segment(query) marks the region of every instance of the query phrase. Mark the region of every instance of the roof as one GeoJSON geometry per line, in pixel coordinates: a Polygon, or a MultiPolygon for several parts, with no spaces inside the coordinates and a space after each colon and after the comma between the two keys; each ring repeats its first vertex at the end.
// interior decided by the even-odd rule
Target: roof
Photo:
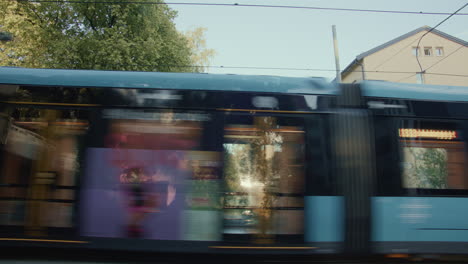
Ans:
{"type": "MultiPolygon", "coordinates": [[[[273,92],[297,94],[325,94],[333,95],[337,94],[336,86],[331,84],[320,78],[303,78],[268,76],[236,75],[203,74],[191,73],[130,72],[114,71],[35,69],[0,67],[0,84],[21,85],[56,86],[97,87],[108,87],[146,89],[154,88],[169,89],[194,90],[219,90],[259,92],[273,92]]],[[[468,87],[398,83],[394,83],[382,81],[362,81],[363,96],[373,97],[443,101],[453,101],[468,102],[468,87]]]]}
{"type": "Polygon", "coordinates": [[[425,100],[434,101],[466,102],[468,102],[468,87],[458,86],[434,85],[402,83],[395,83],[383,81],[362,81],[361,86],[363,95],[369,97],[405,99],[425,100]]]}
{"type": "MultiPolygon", "coordinates": [[[[427,26],[423,26],[389,41],[385,43],[367,51],[360,54],[342,71],[342,74],[348,71],[356,64],[361,60],[366,57],[381,50],[390,46],[420,32],[425,31],[431,30],[431,27],[427,26]]],[[[431,33],[433,33],[447,39],[455,42],[463,46],[468,47],[468,42],[443,32],[436,29],[432,29],[431,33]]]]}
{"type": "Polygon", "coordinates": [[[151,88],[193,90],[218,90],[264,92],[292,93],[303,94],[336,94],[336,89],[323,78],[304,78],[269,76],[241,75],[204,74],[196,73],[173,73],[151,72],[109,71],[85,70],[40,69],[0,67],[0,84],[32,85],[47,86],[103,87],[128,88],[146,89],[151,88]]]}

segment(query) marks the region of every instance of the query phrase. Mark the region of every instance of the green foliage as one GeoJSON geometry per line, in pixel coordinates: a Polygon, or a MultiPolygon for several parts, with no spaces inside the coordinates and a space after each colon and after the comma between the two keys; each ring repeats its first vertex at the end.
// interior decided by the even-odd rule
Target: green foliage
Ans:
{"type": "Polygon", "coordinates": [[[206,33],[206,28],[197,28],[193,30],[186,32],[185,35],[188,41],[189,47],[192,52],[191,59],[194,65],[201,66],[205,66],[205,67],[194,67],[192,71],[199,72],[204,72],[206,66],[210,65],[210,59],[215,56],[216,53],[215,50],[207,48],[206,41],[204,37],[205,31],[206,33]]]}
{"type": "Polygon", "coordinates": [[[235,157],[233,153],[227,149],[225,149],[224,154],[224,178],[226,186],[226,191],[229,192],[234,192],[238,190],[240,185],[239,186],[240,179],[238,179],[237,168],[236,169],[235,157]]]}
{"type": "MultiPolygon", "coordinates": [[[[213,56],[205,53],[205,60],[202,53],[204,49],[194,43],[203,44],[203,30],[188,37],[177,31],[173,22],[177,13],[164,4],[130,4],[122,0],[110,0],[121,4],[97,3],[93,0],[84,0],[85,3],[49,2],[36,3],[12,0],[14,1],[3,1],[0,5],[0,25],[3,25],[2,31],[10,32],[14,37],[13,41],[1,43],[0,65],[43,68],[90,69],[107,70],[162,71],[168,72],[189,71],[196,71],[198,68],[186,68],[178,66],[185,65],[195,65],[206,62],[206,56],[213,56]]],[[[140,0],[144,3],[150,0],[140,0]]]]}
{"type": "Polygon", "coordinates": [[[427,188],[442,189],[447,188],[447,184],[446,180],[447,176],[447,159],[446,155],[445,150],[441,149],[432,148],[428,148],[416,156],[418,161],[415,170],[416,177],[419,179],[418,188],[427,188]]]}
{"type": "Polygon", "coordinates": [[[247,190],[240,184],[243,176],[252,175],[253,167],[252,169],[250,150],[250,145],[246,144],[225,144],[224,161],[224,177],[226,184],[226,192],[246,192],[247,190]]]}

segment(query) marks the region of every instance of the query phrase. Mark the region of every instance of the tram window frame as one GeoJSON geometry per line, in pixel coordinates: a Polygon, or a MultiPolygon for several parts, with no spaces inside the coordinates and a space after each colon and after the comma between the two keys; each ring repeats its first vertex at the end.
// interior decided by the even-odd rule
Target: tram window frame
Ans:
{"type": "MultiPolygon", "coordinates": [[[[305,183],[304,196],[334,196],[338,195],[337,187],[337,183],[332,172],[332,157],[330,131],[331,114],[319,114],[317,115],[294,115],[293,118],[303,118],[304,122],[305,138],[305,174],[305,183]],[[316,170],[317,166],[321,169],[316,170]]],[[[237,113],[233,116],[236,118],[241,118],[247,124],[253,115],[249,113],[237,113]]],[[[279,117],[291,116],[291,114],[275,114],[273,115],[279,117]]],[[[260,113],[256,113],[257,116],[267,115],[260,113]]],[[[234,114],[228,114],[230,119],[234,114]]],[[[225,119],[225,123],[228,124],[230,122],[225,119]]]]}
{"type": "Polygon", "coordinates": [[[374,127],[374,144],[376,153],[375,166],[377,190],[376,195],[379,196],[400,196],[404,192],[402,186],[400,167],[401,158],[400,151],[398,131],[398,122],[395,118],[386,116],[376,115],[373,117],[374,127]]]}
{"type": "Polygon", "coordinates": [[[338,188],[336,179],[332,169],[332,147],[331,129],[332,115],[328,114],[319,114],[321,115],[308,116],[306,120],[306,164],[305,195],[310,196],[338,196],[338,188]]]}
{"type": "MultiPolygon", "coordinates": [[[[306,133],[307,135],[307,128],[306,119],[311,115],[270,112],[254,112],[249,113],[241,112],[225,112],[224,124],[225,128],[231,125],[246,125],[250,126],[253,125],[255,117],[271,117],[276,118],[282,121],[280,124],[284,126],[293,126],[301,128],[303,131],[303,143],[307,144],[306,133]]],[[[305,236],[305,224],[306,226],[305,209],[306,183],[308,178],[307,147],[304,147],[302,151],[302,155],[301,159],[303,164],[302,178],[303,185],[301,193],[291,192],[293,193],[285,193],[285,198],[298,198],[302,200],[302,210],[302,233],[293,233],[287,234],[283,233],[275,234],[275,241],[281,243],[294,243],[298,242],[300,243],[304,242],[305,236]]],[[[229,227],[223,220],[223,229],[222,233],[225,240],[233,242],[234,241],[248,241],[252,242],[251,239],[254,233],[248,233],[250,232],[236,234],[225,232],[224,228],[229,227]]],[[[225,181],[223,184],[223,192],[225,192],[227,187],[225,181]]],[[[226,176],[224,172],[226,168],[223,166],[223,182],[226,176]]],[[[224,144],[232,140],[224,138],[223,143],[224,144]]],[[[223,215],[226,210],[227,209],[223,209],[223,215]]],[[[227,133],[225,129],[223,133],[227,133]]],[[[279,197],[283,197],[282,193],[279,197]]],[[[282,208],[286,206],[278,206],[282,208]]]]}
{"type": "MultiPolygon", "coordinates": [[[[418,129],[422,130],[425,129],[429,130],[430,129],[444,131],[456,131],[457,140],[454,142],[460,142],[461,146],[455,147],[461,149],[463,152],[463,176],[465,184],[464,188],[451,188],[447,187],[443,188],[413,188],[405,186],[404,155],[404,148],[405,144],[400,136],[398,144],[400,159],[400,170],[401,188],[403,196],[459,196],[464,197],[468,196],[468,168],[465,164],[468,159],[468,150],[466,134],[468,131],[468,121],[460,120],[440,119],[402,118],[398,120],[398,125],[396,129],[406,128],[407,129],[418,129]],[[416,125],[410,127],[403,124],[413,123],[416,125]]],[[[448,145],[450,141],[439,141],[441,144],[441,148],[448,145]]],[[[446,171],[447,175],[445,180],[447,181],[449,174],[448,161],[446,164],[446,171]]],[[[431,140],[426,138],[426,142],[420,139],[423,144],[427,144],[431,140]]],[[[438,144],[437,139],[433,139],[431,143],[438,144]]],[[[425,145],[421,145],[423,149],[425,145]]]]}
{"type": "MultiPolygon", "coordinates": [[[[219,203],[217,186],[221,179],[222,160],[215,154],[220,154],[222,150],[223,130],[223,117],[219,111],[200,109],[191,109],[144,107],[103,107],[95,112],[93,125],[88,136],[88,154],[95,149],[114,149],[117,145],[107,137],[113,133],[113,125],[118,123],[129,124],[139,122],[151,126],[156,131],[145,132],[148,134],[172,134],[172,130],[164,129],[158,132],[157,125],[179,126],[187,131],[186,122],[193,123],[201,133],[193,140],[196,144],[188,146],[177,146],[164,144],[160,146],[141,143],[130,146],[120,146],[124,149],[142,151],[166,151],[183,152],[198,161],[203,160],[198,158],[211,157],[213,162],[201,166],[203,171],[199,174],[185,174],[178,180],[173,180],[173,185],[184,197],[184,206],[174,210],[202,211],[206,210],[210,211],[218,208],[219,203]],[[210,182],[204,187],[210,187],[210,203],[208,204],[202,201],[195,205],[190,202],[196,200],[204,200],[197,198],[195,188],[201,185],[191,185],[203,181],[210,182]],[[162,116],[167,113],[174,114],[174,123],[162,116]],[[211,173],[217,177],[205,177],[211,173]]],[[[100,186],[104,188],[109,188],[108,183],[93,183],[93,170],[88,170],[84,175],[81,187],[82,205],[79,210],[82,216],[80,235],[92,237],[102,237],[89,232],[90,228],[96,228],[88,219],[94,220],[97,216],[90,212],[94,211],[90,201],[86,196],[86,192],[100,186]]],[[[87,167],[93,166],[93,159],[87,159],[87,167]]],[[[203,224],[198,220],[189,224],[191,232],[193,231],[191,224],[203,224]]],[[[126,239],[125,235],[117,234],[115,239],[126,239]]],[[[185,165],[191,166],[196,165],[187,159],[185,165]]],[[[179,218],[172,220],[181,221],[183,214],[178,214],[179,218]]],[[[189,240],[207,239],[199,237],[195,239],[192,236],[189,240]]],[[[166,223],[170,229],[179,225],[171,225],[166,223]]],[[[209,228],[219,228],[217,223],[209,228]]],[[[207,232],[204,227],[199,232],[207,232]]],[[[212,236],[213,241],[219,239],[212,236]]],[[[157,241],[152,237],[149,241],[157,241]]],[[[195,163],[199,169],[200,163],[195,163]]],[[[126,130],[122,132],[132,134],[126,130]]],[[[167,167],[176,166],[173,164],[167,167]]],[[[136,131],[142,133],[146,131],[136,131]]],[[[120,211],[116,214],[121,215],[120,211]]],[[[147,143],[150,141],[142,141],[147,143]]]]}

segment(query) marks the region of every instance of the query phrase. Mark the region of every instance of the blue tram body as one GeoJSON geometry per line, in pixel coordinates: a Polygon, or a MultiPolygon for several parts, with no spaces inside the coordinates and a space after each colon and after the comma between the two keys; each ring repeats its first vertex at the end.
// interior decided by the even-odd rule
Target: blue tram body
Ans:
{"type": "Polygon", "coordinates": [[[0,68],[1,141],[2,145],[0,191],[1,242],[5,245],[32,245],[62,243],[74,247],[137,251],[224,253],[297,254],[305,255],[354,253],[359,254],[467,254],[468,228],[463,215],[467,208],[468,176],[466,149],[468,94],[466,87],[435,86],[368,81],[357,84],[333,84],[319,78],[303,78],[175,73],[121,72],[8,68],[0,68]],[[265,176],[271,186],[255,178],[256,172],[265,176]],[[263,162],[267,171],[260,172],[255,167],[263,162]],[[266,140],[262,149],[257,150],[259,140],[266,140]],[[41,150],[50,148],[55,150],[47,154],[41,150]],[[260,151],[264,157],[261,161],[255,151],[260,151]],[[270,218],[261,218],[266,211],[270,218]]]}

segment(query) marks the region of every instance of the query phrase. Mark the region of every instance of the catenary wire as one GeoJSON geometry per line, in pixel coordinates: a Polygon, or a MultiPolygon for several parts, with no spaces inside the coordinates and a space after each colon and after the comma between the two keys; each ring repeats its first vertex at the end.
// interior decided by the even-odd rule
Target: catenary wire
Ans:
{"type": "Polygon", "coordinates": [[[395,81],[392,82],[399,82],[403,80],[407,79],[416,75],[418,73],[414,73],[410,75],[403,78],[399,79],[395,81]]]}
{"type": "MultiPolygon", "coordinates": [[[[232,69],[241,69],[264,70],[274,70],[297,71],[312,71],[333,72],[337,71],[333,69],[315,68],[299,68],[277,67],[272,67],[250,66],[235,66],[213,65],[206,66],[198,65],[167,65],[145,64],[120,64],[102,63],[98,63],[93,66],[118,66],[141,67],[151,67],[155,68],[159,67],[174,68],[197,68],[232,69]]],[[[389,71],[369,70],[361,71],[363,70],[358,70],[354,72],[376,73],[397,74],[404,74],[408,73],[411,74],[408,78],[418,73],[409,71],[389,71]]],[[[426,73],[432,75],[438,75],[460,77],[468,77],[468,75],[459,74],[441,73],[434,72],[432,73],[426,73]]],[[[66,66],[77,65],[73,63],[55,63],[49,65],[60,66],[66,66]]]]}
{"type": "MultiPolygon", "coordinates": [[[[164,2],[142,1],[90,1],[68,0],[18,0],[23,2],[42,3],[78,3],[101,4],[117,5],[124,4],[169,5],[205,6],[237,7],[273,8],[294,9],[322,10],[333,11],[359,12],[378,13],[403,14],[420,15],[450,15],[453,13],[437,12],[409,11],[397,10],[387,10],[365,9],[341,8],[326,7],[306,6],[299,6],[277,5],[255,4],[224,3],[201,3],[179,2],[164,2]]],[[[459,13],[455,15],[468,15],[468,13],[459,13]]]]}
{"type": "Polygon", "coordinates": [[[462,45],[459,45],[461,46],[459,47],[455,50],[441,59],[436,62],[430,66],[426,68],[423,72],[425,72],[429,69],[446,59],[458,51],[462,48],[466,46],[462,45]]]}
{"type": "MultiPolygon", "coordinates": [[[[396,53],[389,58],[384,61],[375,67],[376,70],[378,68],[389,61],[399,54],[408,47],[412,45],[412,44],[416,42],[416,40],[414,40],[402,48],[397,51],[396,53]]],[[[454,15],[458,15],[461,13],[456,13],[459,11],[463,9],[468,3],[453,13],[451,13],[449,17],[446,18],[433,28],[432,28],[427,32],[423,35],[423,36],[427,34],[437,27],[438,26],[447,20],[452,16],[454,15]]],[[[418,57],[419,53],[419,41],[417,46],[418,48],[416,56],[417,57],[418,57]]],[[[417,58],[419,66],[419,59],[417,58]]],[[[422,69],[421,70],[422,72],[422,69]]]]}
{"type": "Polygon", "coordinates": [[[451,14],[446,18],[433,27],[425,33],[420,37],[417,45],[416,46],[417,49],[416,54],[416,59],[420,68],[420,71],[423,72],[423,69],[421,64],[419,60],[419,46],[422,39],[428,34],[436,28],[445,22],[449,19],[467,6],[468,6],[468,3],[465,3],[464,5],[451,14]]]}

